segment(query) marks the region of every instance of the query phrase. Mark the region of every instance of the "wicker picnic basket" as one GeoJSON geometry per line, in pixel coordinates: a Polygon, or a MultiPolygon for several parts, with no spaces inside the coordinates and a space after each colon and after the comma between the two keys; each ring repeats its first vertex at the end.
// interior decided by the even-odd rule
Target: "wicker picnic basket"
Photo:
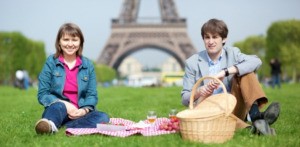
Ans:
{"type": "Polygon", "coordinates": [[[199,79],[193,87],[190,98],[190,102],[189,109],[180,112],[176,115],[180,120],[180,131],[182,139],[196,142],[209,143],[222,143],[232,138],[234,134],[236,123],[236,117],[232,113],[233,110],[236,104],[236,98],[232,95],[228,93],[223,83],[219,80],[213,77],[207,76],[199,79]],[[213,95],[207,98],[194,107],[194,100],[193,96],[200,83],[206,78],[217,80],[221,85],[223,89],[223,93],[213,95]]]}

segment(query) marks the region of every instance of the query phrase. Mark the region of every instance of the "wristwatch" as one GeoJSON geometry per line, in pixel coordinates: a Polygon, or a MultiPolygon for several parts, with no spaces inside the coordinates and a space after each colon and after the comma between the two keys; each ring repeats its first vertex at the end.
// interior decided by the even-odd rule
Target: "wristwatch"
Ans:
{"type": "Polygon", "coordinates": [[[223,69],[225,73],[225,77],[229,76],[229,73],[228,68],[223,68],[223,69]]]}

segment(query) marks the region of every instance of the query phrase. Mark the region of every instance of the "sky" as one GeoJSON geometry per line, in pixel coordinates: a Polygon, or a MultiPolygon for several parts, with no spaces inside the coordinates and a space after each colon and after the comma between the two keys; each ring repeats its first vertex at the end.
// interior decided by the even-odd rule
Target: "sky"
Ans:
{"type": "MultiPolygon", "coordinates": [[[[0,31],[10,32],[15,31],[20,32],[28,38],[38,41],[44,41],[47,55],[49,55],[55,52],[55,47],[54,47],[56,35],[59,28],[63,23],[70,22],[76,23],[81,29],[85,37],[85,41],[83,54],[92,60],[96,61],[110,36],[111,32],[111,19],[118,17],[122,6],[123,0],[89,0],[85,1],[81,0],[0,0],[0,31]]],[[[204,49],[203,41],[201,37],[200,30],[201,26],[207,21],[212,18],[224,20],[229,29],[229,33],[226,45],[231,46],[238,41],[242,41],[250,36],[257,35],[266,35],[267,29],[273,22],[294,19],[300,19],[300,0],[250,0],[252,1],[238,0],[175,0],[176,6],[180,17],[187,19],[187,32],[195,48],[199,51],[204,49]]],[[[135,52],[131,55],[137,59],[146,66],[151,67],[159,65],[170,56],[164,52],[152,49],[142,49],[144,50],[135,52]],[[152,60],[155,56],[155,61],[152,60]]],[[[141,0],[139,15],[140,18],[145,17],[160,17],[158,4],[158,0],[141,0]]]]}

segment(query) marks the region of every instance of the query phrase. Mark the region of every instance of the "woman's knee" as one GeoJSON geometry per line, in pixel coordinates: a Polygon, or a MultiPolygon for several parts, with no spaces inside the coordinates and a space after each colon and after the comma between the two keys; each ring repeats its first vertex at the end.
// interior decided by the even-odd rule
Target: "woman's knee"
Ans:
{"type": "Polygon", "coordinates": [[[93,111],[92,114],[93,112],[95,116],[98,120],[98,122],[103,123],[108,123],[110,119],[108,114],[104,112],[98,111],[93,111]]]}
{"type": "Polygon", "coordinates": [[[67,108],[66,107],[64,103],[60,102],[55,102],[57,103],[54,103],[48,107],[51,107],[55,109],[63,110],[67,108]]]}
{"type": "Polygon", "coordinates": [[[55,112],[53,113],[58,112],[63,113],[67,113],[66,107],[64,103],[60,102],[55,102],[57,103],[54,103],[49,106],[45,108],[45,111],[50,112],[48,111],[53,112],[55,112]]]}

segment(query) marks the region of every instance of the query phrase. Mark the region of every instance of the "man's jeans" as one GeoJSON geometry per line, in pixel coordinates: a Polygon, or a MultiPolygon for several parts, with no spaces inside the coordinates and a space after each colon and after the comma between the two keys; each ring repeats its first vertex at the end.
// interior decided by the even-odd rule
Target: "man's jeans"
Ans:
{"type": "Polygon", "coordinates": [[[275,87],[277,84],[278,88],[281,88],[281,82],[280,84],[281,80],[280,82],[281,78],[280,80],[280,74],[275,74],[273,75],[272,76],[272,88],[276,88],[275,87]]]}
{"type": "Polygon", "coordinates": [[[87,114],[84,116],[73,120],[68,117],[67,111],[64,103],[60,102],[56,102],[45,109],[43,114],[42,117],[47,119],[53,121],[57,128],[59,128],[63,125],[66,125],[67,128],[96,128],[96,124],[103,123],[108,123],[109,121],[109,117],[106,113],[98,111],[92,111],[87,114]]]}

